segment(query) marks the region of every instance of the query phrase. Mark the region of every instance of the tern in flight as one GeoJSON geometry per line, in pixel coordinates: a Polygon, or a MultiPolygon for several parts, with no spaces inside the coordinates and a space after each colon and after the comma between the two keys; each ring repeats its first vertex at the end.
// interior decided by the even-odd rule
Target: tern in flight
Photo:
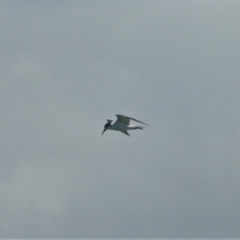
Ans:
{"type": "Polygon", "coordinates": [[[133,118],[118,114],[116,114],[117,118],[117,120],[115,121],[107,119],[108,123],[105,124],[104,129],[102,133],[102,134],[107,130],[112,130],[119,131],[129,136],[130,136],[128,132],[126,131],[128,130],[143,129],[143,126],[137,126],[129,124],[130,120],[132,120],[149,126],[149,125],[133,118]]]}

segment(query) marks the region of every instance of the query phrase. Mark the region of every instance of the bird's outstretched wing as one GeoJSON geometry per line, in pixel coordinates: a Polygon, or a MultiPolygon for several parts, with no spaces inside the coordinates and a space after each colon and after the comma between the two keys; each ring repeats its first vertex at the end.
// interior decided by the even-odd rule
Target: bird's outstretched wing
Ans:
{"type": "Polygon", "coordinates": [[[131,120],[144,124],[149,126],[149,125],[136,119],[122,115],[118,114],[116,114],[117,118],[117,122],[120,123],[127,124],[128,125],[130,121],[131,120]]]}
{"type": "Polygon", "coordinates": [[[121,132],[129,136],[130,136],[128,132],[124,130],[121,131],[121,132]]]}

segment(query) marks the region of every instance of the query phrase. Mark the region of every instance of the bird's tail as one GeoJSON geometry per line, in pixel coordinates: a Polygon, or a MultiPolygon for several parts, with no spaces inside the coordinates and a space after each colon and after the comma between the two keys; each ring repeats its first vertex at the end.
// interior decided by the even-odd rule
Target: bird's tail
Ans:
{"type": "Polygon", "coordinates": [[[145,128],[141,126],[135,126],[134,129],[139,129],[143,130],[145,128]]]}

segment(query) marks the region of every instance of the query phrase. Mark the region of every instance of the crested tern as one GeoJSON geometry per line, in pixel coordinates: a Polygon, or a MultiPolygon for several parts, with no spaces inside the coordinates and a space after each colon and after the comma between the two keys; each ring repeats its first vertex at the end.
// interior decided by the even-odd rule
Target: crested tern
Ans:
{"type": "Polygon", "coordinates": [[[132,120],[143,124],[150,126],[149,125],[136,119],[122,115],[118,114],[116,114],[117,118],[117,120],[115,121],[107,119],[108,124],[107,122],[104,126],[104,129],[102,133],[102,136],[106,130],[112,130],[119,131],[129,136],[130,136],[127,130],[143,129],[143,126],[137,126],[129,124],[131,119],[132,120]]]}

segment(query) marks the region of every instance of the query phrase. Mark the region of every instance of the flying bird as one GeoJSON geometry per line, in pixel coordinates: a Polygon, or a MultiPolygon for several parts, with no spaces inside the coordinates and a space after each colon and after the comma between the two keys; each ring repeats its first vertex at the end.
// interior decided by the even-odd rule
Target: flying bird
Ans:
{"type": "Polygon", "coordinates": [[[140,121],[133,118],[118,114],[116,114],[117,118],[117,120],[115,121],[107,119],[107,122],[109,122],[105,124],[104,129],[102,133],[102,136],[106,130],[112,130],[119,131],[129,136],[130,136],[127,130],[143,129],[143,126],[137,126],[129,124],[131,119],[132,120],[143,124],[150,126],[149,125],[145,123],[140,121]]]}

